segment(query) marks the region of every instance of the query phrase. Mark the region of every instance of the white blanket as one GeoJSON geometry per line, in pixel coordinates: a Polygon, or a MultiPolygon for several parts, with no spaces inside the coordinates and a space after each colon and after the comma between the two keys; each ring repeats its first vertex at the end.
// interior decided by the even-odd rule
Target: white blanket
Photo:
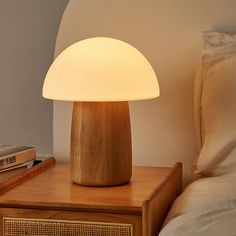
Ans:
{"type": "Polygon", "coordinates": [[[236,236],[236,176],[221,176],[219,177],[212,177],[199,179],[188,186],[179,198],[176,199],[167,217],[162,230],[158,236],[232,236],[236,236]]]}

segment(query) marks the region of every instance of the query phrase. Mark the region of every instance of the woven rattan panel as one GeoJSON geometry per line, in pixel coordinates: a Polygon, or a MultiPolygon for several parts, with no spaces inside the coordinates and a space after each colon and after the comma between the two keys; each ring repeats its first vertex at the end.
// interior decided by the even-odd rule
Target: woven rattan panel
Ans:
{"type": "Polygon", "coordinates": [[[4,217],[3,220],[3,236],[64,236],[132,236],[132,225],[130,224],[103,223],[97,222],[74,221],[56,220],[33,219],[17,218],[12,218],[4,217]]]}

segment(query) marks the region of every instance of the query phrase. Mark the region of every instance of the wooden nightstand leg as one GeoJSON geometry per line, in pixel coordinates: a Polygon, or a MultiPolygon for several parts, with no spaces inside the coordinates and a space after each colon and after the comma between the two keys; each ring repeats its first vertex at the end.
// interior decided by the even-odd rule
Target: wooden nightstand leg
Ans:
{"type": "Polygon", "coordinates": [[[171,205],[174,200],[179,196],[182,191],[182,163],[177,163],[172,170],[166,179],[160,184],[152,195],[144,202],[143,206],[142,229],[142,236],[156,236],[159,232],[171,205]]]}

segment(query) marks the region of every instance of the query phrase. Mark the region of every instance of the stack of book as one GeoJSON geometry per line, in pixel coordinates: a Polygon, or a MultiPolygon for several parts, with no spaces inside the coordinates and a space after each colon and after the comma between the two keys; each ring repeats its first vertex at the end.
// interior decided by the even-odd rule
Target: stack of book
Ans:
{"type": "Polygon", "coordinates": [[[13,188],[27,180],[41,173],[47,169],[55,165],[56,161],[54,157],[50,157],[44,160],[36,160],[36,150],[34,147],[22,146],[0,145],[0,194],[1,194],[13,188]]]}
{"type": "Polygon", "coordinates": [[[12,170],[17,168],[21,168],[27,166],[32,163],[32,161],[36,159],[36,150],[34,147],[22,146],[1,145],[0,145],[0,173],[12,170]]]}

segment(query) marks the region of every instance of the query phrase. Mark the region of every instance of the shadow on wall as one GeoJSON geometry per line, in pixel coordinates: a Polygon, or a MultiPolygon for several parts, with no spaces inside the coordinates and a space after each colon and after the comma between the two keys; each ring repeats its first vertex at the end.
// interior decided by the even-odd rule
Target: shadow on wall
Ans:
{"type": "MultiPolygon", "coordinates": [[[[57,40],[55,55],[59,54],[64,48],[79,40],[96,36],[104,36],[116,38],[127,42],[139,49],[148,59],[154,67],[160,83],[161,95],[157,100],[130,102],[132,129],[133,153],[133,162],[137,165],[171,166],[178,161],[182,161],[184,165],[184,175],[189,182],[191,174],[191,163],[197,155],[196,138],[194,123],[193,101],[194,81],[194,76],[200,53],[201,34],[202,30],[220,29],[227,30],[236,29],[236,17],[235,12],[236,4],[235,0],[202,0],[198,1],[190,0],[152,0],[148,1],[140,0],[121,1],[109,0],[89,0],[83,1],[71,0],[63,16],[57,40]]],[[[54,102],[54,152],[59,160],[69,160],[71,104],[64,102],[54,102]]]]}
{"type": "Polygon", "coordinates": [[[1,111],[0,120],[0,143],[5,143],[10,144],[36,146],[38,153],[42,155],[52,153],[52,142],[53,136],[52,132],[53,122],[52,118],[53,110],[52,102],[42,98],[42,86],[45,74],[53,58],[54,48],[57,32],[64,9],[68,1],[66,0],[55,0],[47,1],[29,0],[0,1],[0,98],[0,107],[1,111]]]}

